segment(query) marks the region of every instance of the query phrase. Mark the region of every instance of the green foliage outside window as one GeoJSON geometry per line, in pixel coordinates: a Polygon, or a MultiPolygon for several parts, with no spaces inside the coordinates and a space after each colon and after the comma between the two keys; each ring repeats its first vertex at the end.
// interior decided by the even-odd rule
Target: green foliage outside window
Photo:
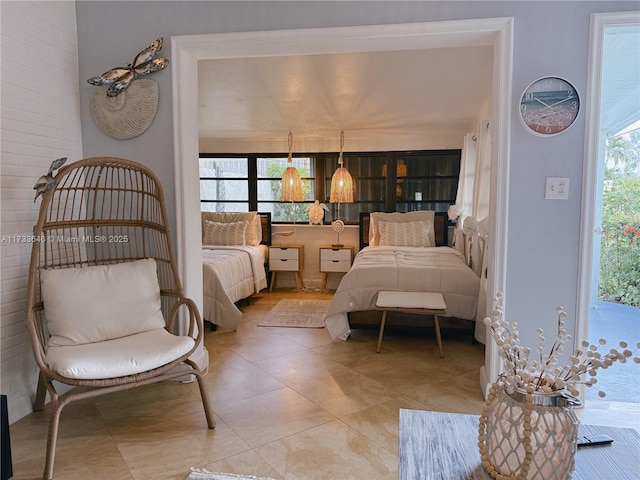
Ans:
{"type": "Polygon", "coordinates": [[[605,173],[605,186],[603,200],[601,250],[599,278],[599,299],[634,306],[640,308],[640,131],[636,130],[628,138],[614,137],[607,142],[607,167],[605,173]]]}
{"type": "MultiPolygon", "coordinates": [[[[313,205],[305,203],[279,203],[274,205],[273,217],[277,219],[280,218],[284,221],[290,222],[294,222],[294,213],[295,215],[295,223],[308,222],[308,210],[313,205]]],[[[309,181],[303,179],[312,175],[308,168],[297,168],[302,179],[302,188],[303,198],[306,202],[311,199],[311,186],[309,181]]],[[[267,173],[268,177],[281,178],[287,166],[276,163],[272,163],[267,166],[267,173]]],[[[281,184],[281,180],[271,180],[270,185],[273,194],[273,198],[280,199],[281,184]]]]}

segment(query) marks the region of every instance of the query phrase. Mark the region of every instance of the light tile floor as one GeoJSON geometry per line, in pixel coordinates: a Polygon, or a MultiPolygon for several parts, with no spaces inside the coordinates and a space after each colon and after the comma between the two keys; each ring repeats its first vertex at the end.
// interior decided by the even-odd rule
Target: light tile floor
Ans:
{"type": "MultiPolygon", "coordinates": [[[[376,355],[377,331],[355,330],[350,340],[332,342],[325,329],[258,327],[256,322],[283,298],[331,299],[331,294],[296,293],[286,288],[254,296],[249,305],[240,305],[245,314],[238,331],[207,331],[205,343],[211,359],[206,379],[217,423],[215,430],[208,430],[196,384],[163,383],[69,405],[62,414],[55,467],[55,479],[128,480],[185,480],[192,466],[218,471],[271,477],[277,480],[342,480],[397,479],[398,410],[404,408],[479,414],[484,403],[479,383],[479,368],[484,362],[484,347],[471,344],[469,337],[443,332],[445,359],[440,359],[433,334],[409,335],[386,330],[381,353],[376,355]]],[[[10,426],[15,479],[37,479],[42,475],[47,428],[47,411],[31,414],[10,426]]],[[[578,413],[586,423],[640,427],[638,409],[629,405],[606,410],[584,409],[578,413]]]]}

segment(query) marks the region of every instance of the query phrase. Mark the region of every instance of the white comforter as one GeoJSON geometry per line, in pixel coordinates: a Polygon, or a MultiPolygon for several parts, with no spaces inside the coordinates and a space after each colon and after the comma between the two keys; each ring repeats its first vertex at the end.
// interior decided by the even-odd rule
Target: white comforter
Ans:
{"type": "Polygon", "coordinates": [[[210,322],[226,329],[235,330],[242,316],[242,312],[236,307],[235,302],[248,297],[267,287],[266,275],[264,267],[267,249],[264,245],[256,246],[217,246],[203,245],[203,279],[204,295],[203,318],[210,322]]]}
{"type": "Polygon", "coordinates": [[[464,257],[454,249],[447,247],[405,247],[369,246],[360,251],[354,259],[352,267],[342,279],[330,305],[324,322],[332,338],[347,339],[350,333],[347,312],[373,310],[375,306],[377,293],[382,290],[439,292],[443,294],[447,307],[445,316],[472,320],[476,320],[476,315],[480,278],[464,263],[464,257]]]}

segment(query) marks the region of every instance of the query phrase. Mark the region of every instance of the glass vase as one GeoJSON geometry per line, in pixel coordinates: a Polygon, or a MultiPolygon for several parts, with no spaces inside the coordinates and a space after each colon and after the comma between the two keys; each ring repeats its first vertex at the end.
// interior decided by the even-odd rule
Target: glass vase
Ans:
{"type": "Polygon", "coordinates": [[[495,385],[491,388],[479,425],[479,447],[484,467],[492,477],[507,480],[569,480],[573,471],[579,422],[572,408],[580,404],[577,400],[561,392],[527,394],[524,390],[517,390],[511,394],[506,392],[502,386],[495,385]]]}

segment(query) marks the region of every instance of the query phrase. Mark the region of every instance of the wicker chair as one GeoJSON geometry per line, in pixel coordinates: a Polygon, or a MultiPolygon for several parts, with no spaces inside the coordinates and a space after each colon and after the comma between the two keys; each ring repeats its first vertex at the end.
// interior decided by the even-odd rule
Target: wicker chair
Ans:
{"type": "MultiPolygon", "coordinates": [[[[52,398],[46,456],[43,479],[52,479],[59,420],[62,409],[71,402],[180,377],[197,379],[208,426],[214,429],[215,423],[201,369],[189,358],[203,340],[203,327],[199,312],[192,299],[184,298],[169,230],[162,188],[156,176],[145,166],[120,158],[101,157],[81,160],[62,168],[56,176],[57,186],[43,195],[38,220],[35,227],[27,294],[27,326],[40,375],[34,410],[43,410],[47,390],[52,398]],[[84,374],[70,374],[53,365],[51,340],[55,338],[48,306],[54,304],[43,287],[44,277],[51,275],[82,274],[102,269],[129,268],[136,262],[153,262],[145,259],[155,259],[155,267],[150,271],[153,283],[157,272],[156,298],[160,327],[153,331],[164,339],[160,343],[177,344],[183,349],[179,355],[173,350],[158,347],[157,343],[131,335],[126,337],[128,345],[134,344],[132,351],[122,350],[122,344],[106,353],[106,370],[111,376],[84,374]],[[119,367],[113,367],[116,356],[119,362],[132,359],[134,371],[117,374],[119,367]],[[75,387],[67,394],[58,396],[53,380],[75,387]],[[138,354],[157,358],[144,360],[137,365],[138,354]],[[185,318],[181,323],[178,319],[180,311],[185,318]]],[[[90,343],[74,362],[90,361],[96,356],[90,351],[98,344],[90,343]]],[[[122,318],[110,318],[105,327],[118,329],[122,318]]],[[[76,345],[61,348],[63,358],[69,352],[82,352],[76,345]]],[[[83,320],[96,312],[81,310],[83,320]]],[[[61,290],[63,298],[71,291],[61,290]]],[[[62,304],[61,309],[76,307],[62,304]]],[[[83,293],[83,286],[74,289],[83,293]]]]}

